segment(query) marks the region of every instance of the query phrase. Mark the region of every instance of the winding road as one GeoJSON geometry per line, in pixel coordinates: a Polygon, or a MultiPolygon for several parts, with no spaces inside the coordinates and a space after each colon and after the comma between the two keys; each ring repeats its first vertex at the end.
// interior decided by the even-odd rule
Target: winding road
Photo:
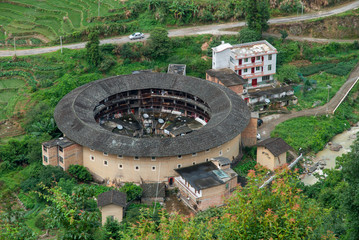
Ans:
{"type": "MultiPolygon", "coordinates": [[[[194,35],[208,34],[217,35],[235,34],[238,32],[230,31],[226,31],[226,29],[241,27],[245,25],[245,21],[240,21],[242,22],[237,22],[221,24],[204,25],[193,27],[182,28],[169,30],[169,37],[187,36],[194,35]]],[[[309,20],[338,14],[353,9],[359,8],[359,0],[357,0],[348,4],[340,6],[336,8],[324,10],[319,12],[306,14],[297,16],[274,18],[269,20],[269,24],[275,24],[309,20]]],[[[33,49],[29,49],[17,50],[16,52],[12,50],[0,50],[0,57],[4,57],[16,55],[19,56],[42,54],[57,51],[61,48],[60,46],[54,46],[52,47],[39,48],[33,49]]],[[[101,40],[99,44],[106,44],[110,43],[115,44],[123,44],[130,41],[127,36],[122,36],[106,39],[101,40]]],[[[86,41],[81,43],[77,43],[65,45],[63,47],[71,49],[78,49],[85,48],[86,41]]],[[[147,33],[145,38],[137,41],[144,41],[149,37],[147,33]]]]}

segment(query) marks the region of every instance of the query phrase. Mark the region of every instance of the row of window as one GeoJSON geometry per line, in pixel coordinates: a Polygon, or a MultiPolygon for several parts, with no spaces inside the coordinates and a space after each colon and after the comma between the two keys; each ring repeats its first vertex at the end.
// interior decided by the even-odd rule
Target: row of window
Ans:
{"type": "MultiPolygon", "coordinates": [[[[243,62],[244,60],[244,63],[248,63],[250,60],[250,58],[244,58],[243,62]]],[[[261,60],[261,56],[256,56],[255,59],[256,61],[260,61],[261,60]]],[[[268,55],[268,60],[271,61],[272,59],[272,54],[268,55]]],[[[232,62],[232,59],[231,60],[232,62]]]]}
{"type": "MultiPolygon", "coordinates": [[[[250,70],[252,68],[245,68],[247,69],[243,69],[243,73],[247,73],[249,69],[250,70]]],[[[272,65],[268,65],[268,71],[271,71],[272,69],[272,65]]],[[[261,67],[255,67],[256,72],[257,71],[260,71],[261,69],[261,67]]]]}
{"type": "MultiPolygon", "coordinates": [[[[116,156],[120,159],[123,159],[123,155],[118,155],[116,156]]],[[[135,155],[134,160],[138,160],[140,159],[137,155],[136,157],[135,155]]],[[[108,156],[108,153],[107,152],[103,152],[103,153],[104,156],[108,156]]],[[[156,157],[151,157],[151,160],[154,161],[156,160],[156,157]]],[[[179,160],[180,159],[182,158],[182,155],[179,155],[177,156],[179,160]]],[[[192,156],[197,156],[197,153],[192,153],[192,156]]],[[[209,152],[210,150],[211,149],[207,149],[206,151],[205,149],[205,152],[209,152]]],[[[227,153],[229,150],[229,148],[227,148],[227,153]]],[[[89,149],[92,151],[94,151],[94,149],[89,149]]],[[[222,155],[221,153],[220,156],[222,155]]]]}

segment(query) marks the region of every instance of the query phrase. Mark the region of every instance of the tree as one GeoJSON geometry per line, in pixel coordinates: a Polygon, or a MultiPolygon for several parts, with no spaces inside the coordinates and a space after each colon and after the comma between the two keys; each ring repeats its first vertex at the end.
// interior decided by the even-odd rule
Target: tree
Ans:
{"type": "Polygon", "coordinates": [[[252,30],[248,28],[244,28],[238,33],[240,34],[239,38],[241,43],[244,43],[258,41],[261,39],[261,34],[258,32],[254,30],[252,30]]]}
{"type": "Polygon", "coordinates": [[[91,174],[90,173],[84,166],[80,165],[70,165],[70,166],[68,170],[69,173],[78,180],[84,182],[88,182],[92,180],[93,179],[91,174]]]}
{"type": "Polygon", "coordinates": [[[89,36],[89,40],[86,44],[87,58],[88,61],[91,66],[98,66],[101,60],[99,46],[99,42],[100,44],[98,33],[97,31],[92,31],[94,32],[90,32],[89,36]]]}
{"type": "Polygon", "coordinates": [[[285,168],[277,172],[278,177],[273,181],[271,187],[259,189],[260,182],[261,184],[267,171],[257,165],[257,172],[251,170],[248,175],[249,179],[247,187],[237,189],[230,198],[222,211],[214,212],[214,214],[208,214],[208,217],[201,215],[201,219],[198,221],[195,216],[187,217],[176,214],[169,215],[162,210],[159,224],[145,217],[140,217],[139,224],[132,227],[124,235],[124,239],[229,239],[319,239],[322,237],[328,237],[325,239],[334,239],[333,235],[329,233],[320,234],[318,238],[315,231],[322,225],[322,216],[326,215],[324,211],[312,200],[308,199],[301,191],[298,187],[298,174],[296,170],[292,172],[285,168]]]}
{"type": "Polygon", "coordinates": [[[151,34],[148,40],[148,46],[147,51],[150,56],[155,59],[161,59],[165,58],[169,55],[171,48],[171,44],[170,39],[169,39],[167,30],[163,28],[157,27],[151,32],[151,34]]]}
{"type": "Polygon", "coordinates": [[[244,9],[246,21],[249,29],[254,30],[260,33],[268,29],[268,23],[267,23],[270,17],[269,6],[268,0],[245,0],[244,9]]]}
{"type": "Polygon", "coordinates": [[[45,199],[51,204],[48,209],[50,217],[53,221],[54,226],[58,225],[64,229],[64,233],[59,239],[82,239],[90,240],[94,239],[94,234],[100,226],[100,214],[94,199],[95,190],[91,187],[81,185],[74,189],[73,193],[71,195],[64,192],[62,190],[58,185],[50,188],[42,184],[40,184],[45,194],[38,192],[39,195],[45,199]]]}
{"type": "Polygon", "coordinates": [[[286,30],[280,30],[281,38],[283,42],[288,36],[288,34],[286,30]]]}
{"type": "Polygon", "coordinates": [[[108,240],[109,239],[113,240],[117,240],[121,239],[120,229],[120,225],[118,221],[116,219],[112,219],[109,217],[107,217],[104,227],[105,232],[104,236],[105,235],[104,239],[108,240]]]}
{"type": "Polygon", "coordinates": [[[290,65],[284,65],[278,69],[277,79],[282,82],[291,83],[296,83],[300,82],[300,79],[298,75],[298,70],[296,66],[290,65]]]}
{"type": "Polygon", "coordinates": [[[126,193],[127,197],[127,201],[130,202],[132,201],[140,198],[142,194],[143,189],[139,186],[138,186],[133,183],[126,182],[123,187],[120,188],[120,191],[126,193]]]}

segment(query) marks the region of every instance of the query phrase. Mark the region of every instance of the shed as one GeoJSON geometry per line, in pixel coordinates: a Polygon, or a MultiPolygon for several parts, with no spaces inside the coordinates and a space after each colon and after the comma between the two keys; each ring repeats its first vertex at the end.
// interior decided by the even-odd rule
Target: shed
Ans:
{"type": "Polygon", "coordinates": [[[112,191],[105,192],[99,195],[97,199],[97,204],[100,209],[102,217],[102,224],[105,224],[107,216],[118,221],[121,222],[123,218],[124,210],[126,206],[127,197],[125,193],[117,191],[118,190],[110,190],[112,191]]]}

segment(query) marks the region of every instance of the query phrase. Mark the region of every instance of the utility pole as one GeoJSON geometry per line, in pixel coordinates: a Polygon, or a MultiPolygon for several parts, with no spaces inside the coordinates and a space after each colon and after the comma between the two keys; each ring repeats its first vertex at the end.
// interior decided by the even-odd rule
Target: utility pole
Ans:
{"type": "Polygon", "coordinates": [[[100,0],[98,0],[98,17],[100,17],[100,0]]]}
{"type": "Polygon", "coordinates": [[[303,1],[301,1],[302,9],[302,16],[304,11],[303,1]]]}
{"type": "Polygon", "coordinates": [[[61,50],[61,55],[63,53],[62,40],[62,36],[60,36],[60,40],[61,50]]]}
{"type": "Polygon", "coordinates": [[[16,55],[16,38],[14,36],[14,55],[16,55]]]}

